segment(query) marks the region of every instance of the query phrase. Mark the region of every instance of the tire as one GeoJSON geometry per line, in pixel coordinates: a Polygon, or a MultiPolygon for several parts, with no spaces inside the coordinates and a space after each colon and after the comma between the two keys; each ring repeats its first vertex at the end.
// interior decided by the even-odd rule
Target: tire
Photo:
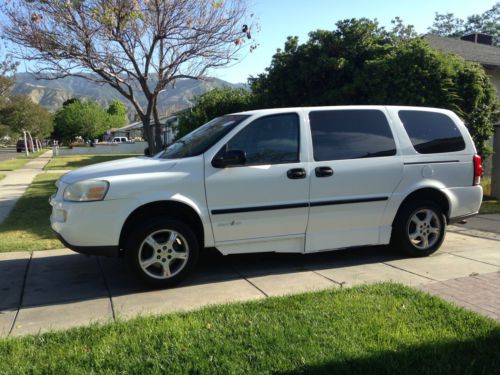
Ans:
{"type": "Polygon", "coordinates": [[[183,222],[175,219],[165,218],[151,218],[142,223],[131,232],[126,241],[125,252],[129,265],[134,274],[143,282],[155,288],[164,288],[174,286],[186,278],[193,270],[197,263],[199,251],[199,242],[193,231],[183,222]]]}
{"type": "Polygon", "coordinates": [[[441,207],[434,203],[435,202],[409,202],[402,207],[394,222],[392,231],[391,244],[393,248],[413,257],[422,257],[427,256],[437,251],[440,247],[444,240],[446,231],[446,218],[441,207]]]}

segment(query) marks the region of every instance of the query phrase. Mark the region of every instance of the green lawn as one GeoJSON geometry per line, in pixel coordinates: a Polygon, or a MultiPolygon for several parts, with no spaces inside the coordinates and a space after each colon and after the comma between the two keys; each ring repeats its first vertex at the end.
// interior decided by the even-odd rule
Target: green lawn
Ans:
{"type": "Polygon", "coordinates": [[[42,335],[0,340],[0,374],[34,373],[83,374],[91,373],[128,374],[192,373],[197,374],[236,374],[271,373],[286,374],[309,373],[340,374],[417,374],[441,373],[494,374],[500,367],[500,325],[493,321],[456,307],[442,300],[400,285],[387,283],[346,289],[339,289],[237,304],[216,306],[189,313],[181,313],[123,321],[103,326],[98,325],[42,335]]]}
{"type": "Polygon", "coordinates": [[[119,159],[137,156],[142,156],[138,154],[111,154],[109,155],[85,155],[63,156],[59,156],[51,160],[45,167],[46,170],[57,169],[76,169],[85,166],[98,163],[119,159]]]}
{"type": "Polygon", "coordinates": [[[0,171],[10,171],[15,170],[25,165],[26,163],[42,154],[48,150],[43,150],[39,152],[30,153],[30,155],[26,157],[23,152],[20,156],[10,160],[1,161],[0,164],[0,171]]]}
{"type": "Polygon", "coordinates": [[[489,214],[500,213],[500,200],[494,199],[484,199],[482,203],[480,210],[480,214],[489,214]]]}
{"type": "Polygon", "coordinates": [[[480,214],[487,214],[500,213],[500,200],[490,197],[491,193],[491,177],[483,177],[481,180],[481,184],[483,188],[484,195],[482,204],[480,210],[480,214]]]}
{"type": "Polygon", "coordinates": [[[0,174],[0,180],[1,180],[7,176],[4,174],[0,174]]]}
{"type": "Polygon", "coordinates": [[[49,218],[51,212],[51,208],[48,202],[48,197],[56,190],[54,183],[62,174],[41,173],[37,176],[34,181],[19,200],[11,213],[4,223],[0,225],[0,252],[26,250],[41,250],[59,248],[64,247],[55,237],[50,228],[49,218]]]}

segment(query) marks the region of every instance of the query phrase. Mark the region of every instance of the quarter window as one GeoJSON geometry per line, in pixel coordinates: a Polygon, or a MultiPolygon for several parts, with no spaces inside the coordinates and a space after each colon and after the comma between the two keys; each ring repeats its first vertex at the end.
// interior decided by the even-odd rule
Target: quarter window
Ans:
{"type": "Polygon", "coordinates": [[[454,122],[446,115],[441,113],[433,112],[405,110],[400,110],[398,114],[411,141],[414,148],[417,152],[422,154],[439,153],[460,151],[465,149],[465,142],[459,130],[454,122]]]}
{"type": "Polygon", "coordinates": [[[226,144],[225,151],[236,150],[244,151],[246,155],[246,165],[259,165],[274,164],[293,163],[299,161],[299,140],[300,136],[299,125],[299,119],[297,114],[294,113],[290,114],[282,114],[263,117],[254,121],[243,129],[226,144]]]}
{"type": "Polygon", "coordinates": [[[385,115],[381,111],[375,110],[331,110],[329,111],[313,111],[309,113],[314,152],[314,160],[319,161],[353,159],[395,155],[396,151],[395,141],[385,115]]]}

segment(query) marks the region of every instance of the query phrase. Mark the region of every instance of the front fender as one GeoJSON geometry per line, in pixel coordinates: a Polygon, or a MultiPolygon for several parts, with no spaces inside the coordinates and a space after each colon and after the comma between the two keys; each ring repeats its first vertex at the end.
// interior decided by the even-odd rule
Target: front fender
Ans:
{"type": "Polygon", "coordinates": [[[200,201],[197,201],[183,194],[164,191],[157,191],[138,197],[138,205],[134,209],[130,211],[129,216],[134,211],[140,207],[150,203],[171,201],[181,203],[186,205],[193,209],[198,215],[203,225],[204,237],[204,242],[206,247],[212,247],[215,245],[213,233],[206,203],[204,200],[200,201]]]}

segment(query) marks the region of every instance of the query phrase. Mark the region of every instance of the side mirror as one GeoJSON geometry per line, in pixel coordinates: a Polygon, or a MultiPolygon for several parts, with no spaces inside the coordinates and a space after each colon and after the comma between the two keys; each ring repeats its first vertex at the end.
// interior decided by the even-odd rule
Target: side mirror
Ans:
{"type": "Polygon", "coordinates": [[[216,156],[212,161],[212,166],[216,168],[224,168],[230,166],[243,166],[246,162],[246,156],[244,151],[238,150],[231,150],[216,156]]]}

